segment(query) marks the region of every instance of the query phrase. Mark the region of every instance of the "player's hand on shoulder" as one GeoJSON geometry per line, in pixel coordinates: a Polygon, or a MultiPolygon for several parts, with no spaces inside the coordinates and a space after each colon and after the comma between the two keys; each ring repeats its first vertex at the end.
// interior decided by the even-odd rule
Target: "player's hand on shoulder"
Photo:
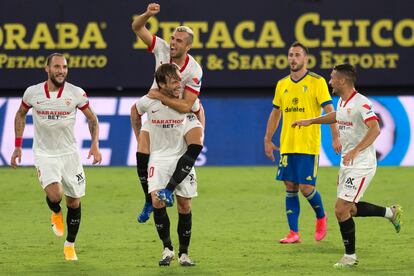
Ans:
{"type": "Polygon", "coordinates": [[[20,164],[21,162],[22,151],[20,147],[17,148],[16,147],[11,157],[11,161],[10,163],[13,168],[17,168],[19,162],[20,164]]]}
{"type": "Polygon", "coordinates": [[[160,11],[160,5],[156,3],[150,3],[147,8],[147,12],[152,16],[158,14],[160,11]]]}

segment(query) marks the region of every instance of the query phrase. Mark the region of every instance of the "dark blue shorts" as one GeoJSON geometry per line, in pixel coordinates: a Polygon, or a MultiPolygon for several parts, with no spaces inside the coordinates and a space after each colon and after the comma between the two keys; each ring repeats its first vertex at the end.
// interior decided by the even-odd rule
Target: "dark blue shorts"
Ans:
{"type": "Polygon", "coordinates": [[[319,160],[319,155],[303,154],[299,154],[293,153],[291,154],[283,154],[280,156],[280,160],[276,176],[276,180],[289,181],[293,182],[297,184],[304,184],[315,185],[317,177],[317,171],[319,160]]]}

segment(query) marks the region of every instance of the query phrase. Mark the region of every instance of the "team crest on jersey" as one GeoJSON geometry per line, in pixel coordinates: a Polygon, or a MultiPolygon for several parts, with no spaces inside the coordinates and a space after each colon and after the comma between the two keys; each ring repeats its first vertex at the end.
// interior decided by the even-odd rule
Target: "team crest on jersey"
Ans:
{"type": "Polygon", "coordinates": [[[294,105],[298,105],[299,99],[295,97],[295,98],[292,99],[292,104],[294,105]]]}
{"type": "Polygon", "coordinates": [[[352,110],[351,108],[347,108],[346,111],[347,109],[347,114],[350,115],[352,110]]]}
{"type": "Polygon", "coordinates": [[[71,104],[72,100],[73,99],[68,98],[66,99],[64,99],[65,104],[68,106],[71,104]]]}
{"type": "Polygon", "coordinates": [[[303,92],[307,92],[308,88],[305,84],[303,87],[303,92]]]}

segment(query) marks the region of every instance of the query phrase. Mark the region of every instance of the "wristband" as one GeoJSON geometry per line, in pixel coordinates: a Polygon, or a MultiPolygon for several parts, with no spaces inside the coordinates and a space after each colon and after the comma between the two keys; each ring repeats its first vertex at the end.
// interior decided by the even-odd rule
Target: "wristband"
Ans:
{"type": "Polygon", "coordinates": [[[23,142],[22,137],[16,137],[15,140],[15,147],[22,147],[22,140],[23,142]]]}

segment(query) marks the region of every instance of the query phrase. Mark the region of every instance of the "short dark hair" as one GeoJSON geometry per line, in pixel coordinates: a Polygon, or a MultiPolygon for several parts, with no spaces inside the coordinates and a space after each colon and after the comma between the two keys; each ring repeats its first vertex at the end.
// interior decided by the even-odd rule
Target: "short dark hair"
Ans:
{"type": "Polygon", "coordinates": [[[167,77],[170,78],[180,80],[180,76],[177,74],[177,70],[179,70],[178,66],[176,64],[172,63],[164,63],[158,67],[154,75],[157,84],[159,88],[161,83],[167,84],[167,77]]]}
{"type": "Polygon", "coordinates": [[[50,66],[51,62],[53,58],[53,57],[58,56],[63,57],[65,56],[61,53],[53,53],[49,55],[46,59],[46,66],[50,66]]]}
{"type": "Polygon", "coordinates": [[[298,47],[302,48],[306,55],[310,54],[309,53],[309,52],[308,48],[298,41],[296,41],[292,43],[289,49],[293,47],[298,47]]]}
{"type": "Polygon", "coordinates": [[[355,84],[357,79],[357,75],[356,68],[352,65],[348,63],[344,63],[344,64],[335,65],[332,69],[340,73],[353,85],[355,84]]]}

